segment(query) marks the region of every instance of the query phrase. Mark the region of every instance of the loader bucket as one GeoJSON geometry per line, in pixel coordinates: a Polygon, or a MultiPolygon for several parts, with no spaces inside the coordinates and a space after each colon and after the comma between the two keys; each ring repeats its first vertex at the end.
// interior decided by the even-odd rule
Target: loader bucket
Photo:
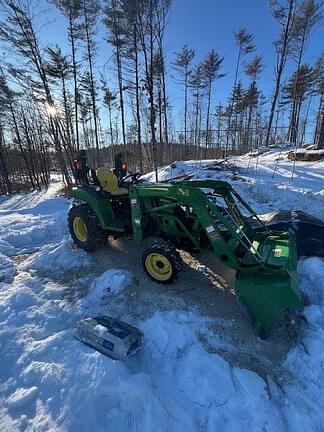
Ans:
{"type": "Polygon", "coordinates": [[[265,262],[264,266],[257,269],[242,269],[237,272],[237,277],[235,285],[235,290],[239,300],[247,309],[257,333],[261,336],[266,336],[273,325],[277,321],[287,312],[294,310],[303,308],[303,302],[297,286],[297,274],[296,270],[297,264],[296,242],[294,236],[290,233],[283,233],[278,236],[272,236],[267,238],[259,248],[260,253],[263,257],[265,262]],[[279,249],[283,252],[278,254],[279,249]]]}

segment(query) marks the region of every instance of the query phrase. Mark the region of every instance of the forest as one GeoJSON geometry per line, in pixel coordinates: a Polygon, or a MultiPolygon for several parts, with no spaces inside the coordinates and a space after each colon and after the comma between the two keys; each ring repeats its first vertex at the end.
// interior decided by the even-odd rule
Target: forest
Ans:
{"type": "Polygon", "coordinates": [[[315,28],[323,25],[320,0],[269,0],[268,10],[278,29],[272,48],[275,52],[276,64],[266,66],[274,69],[272,97],[265,97],[259,81],[265,65],[256,43],[255,35],[243,26],[237,29],[232,36],[236,46],[233,83],[226,102],[220,103],[214,90],[228,72],[224,67],[224,54],[212,49],[200,63],[196,61],[197,52],[184,42],[182,49],[174,53],[166,53],[165,43],[172,0],[50,0],[49,4],[65,17],[66,28],[58,30],[67,33],[68,48],[57,45],[55,39],[49,46],[44,42],[37,21],[39,10],[46,7],[46,1],[33,3],[29,0],[0,0],[0,43],[2,55],[0,66],[0,194],[40,188],[48,185],[51,170],[61,173],[67,187],[73,183],[73,160],[78,150],[85,149],[91,166],[112,166],[116,154],[123,153],[132,171],[146,172],[176,160],[219,158],[232,154],[237,155],[288,142],[294,150],[311,143],[314,149],[324,149],[324,52],[311,65],[305,61],[306,53],[312,43],[312,35],[315,28]],[[99,34],[104,36],[101,43],[111,47],[114,76],[105,76],[97,64],[99,34]],[[174,114],[173,95],[168,90],[168,83],[172,78],[182,95],[181,119],[174,114]],[[240,78],[244,74],[250,84],[243,85],[240,78]]]}

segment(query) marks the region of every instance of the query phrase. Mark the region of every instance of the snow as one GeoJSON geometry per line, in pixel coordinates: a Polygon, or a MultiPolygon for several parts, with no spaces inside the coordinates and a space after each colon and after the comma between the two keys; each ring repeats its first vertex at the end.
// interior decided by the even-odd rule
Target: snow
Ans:
{"type": "Polygon", "coordinates": [[[0,251],[7,243],[13,249],[20,253],[29,253],[34,251],[45,245],[60,241],[63,233],[67,234],[66,213],[69,207],[69,203],[66,199],[55,196],[62,186],[60,182],[55,181],[47,191],[40,192],[35,192],[28,194],[18,194],[12,197],[6,197],[0,203],[0,216],[1,220],[0,231],[0,240],[1,238],[0,251]]]}
{"type": "Polygon", "coordinates": [[[132,277],[131,272],[124,271],[117,269],[112,269],[105,272],[98,277],[94,280],[90,287],[89,294],[81,300],[83,307],[87,308],[98,305],[103,302],[104,302],[107,295],[120,293],[123,288],[130,284],[132,277]]]}
{"type": "MultiPolygon", "coordinates": [[[[248,155],[233,157],[229,158],[225,163],[220,160],[185,161],[176,161],[169,166],[159,169],[158,177],[161,182],[169,179],[190,174],[193,179],[218,179],[230,182],[233,186],[254,209],[258,214],[268,213],[274,210],[301,210],[323,219],[324,211],[324,161],[316,162],[296,162],[294,174],[293,169],[294,163],[287,158],[288,151],[272,150],[255,157],[248,155]]],[[[147,181],[155,181],[155,173],[153,172],[142,177],[147,181]]]]}
{"type": "Polygon", "coordinates": [[[15,273],[15,268],[13,263],[11,259],[0,253],[0,283],[3,282],[11,282],[12,279],[15,273]]]}
{"type": "Polygon", "coordinates": [[[61,242],[43,246],[41,251],[38,252],[25,261],[23,268],[29,270],[33,270],[43,274],[55,273],[57,276],[66,272],[70,272],[77,269],[88,268],[91,266],[91,257],[82,250],[73,249],[71,238],[65,237],[64,236],[61,242]]]}
{"type": "Polygon", "coordinates": [[[298,154],[303,154],[307,153],[305,154],[316,155],[323,155],[324,157],[324,150],[315,150],[307,149],[307,151],[304,150],[306,149],[297,149],[295,152],[298,154]]]}
{"type": "Polygon", "coordinates": [[[16,249],[12,245],[7,242],[3,240],[0,240],[0,253],[5,255],[8,256],[12,256],[16,254],[16,249]]]}
{"type": "MultiPolygon", "coordinates": [[[[159,310],[147,317],[134,316],[124,300],[136,282],[131,271],[117,268],[112,261],[110,268],[98,272],[94,263],[102,258],[75,249],[68,235],[66,219],[70,203],[66,198],[58,196],[61,185],[55,180],[46,191],[0,197],[0,345],[1,351],[0,374],[0,431],[7,431],[164,431],[291,431],[298,432],[324,430],[323,396],[324,392],[324,259],[314,258],[301,259],[298,266],[299,284],[307,303],[304,314],[308,321],[301,325],[299,338],[290,348],[287,355],[278,366],[283,373],[274,381],[271,369],[261,376],[251,367],[247,368],[234,363],[223,353],[230,350],[225,339],[212,330],[212,318],[185,307],[172,310],[159,310]],[[121,300],[117,315],[144,331],[143,349],[125,362],[114,361],[74,339],[75,325],[80,318],[94,313],[113,314],[112,299],[121,300]]],[[[216,168],[217,161],[176,162],[172,169],[165,166],[160,173],[163,179],[192,172],[195,178],[220,178],[229,181],[257,211],[266,213],[276,209],[300,209],[323,218],[324,212],[324,162],[297,162],[295,176],[291,181],[292,164],[283,153],[272,151],[259,156],[256,170],[256,157],[231,158],[230,163],[238,167],[237,172],[216,168]],[[272,171],[278,157],[278,168],[273,178],[272,171]]],[[[263,361],[256,350],[255,357],[258,363],[263,361]]]]}
{"type": "Polygon", "coordinates": [[[33,386],[29,388],[17,388],[15,392],[7,399],[7,405],[9,409],[15,409],[20,408],[24,405],[28,404],[29,403],[35,399],[38,391],[38,388],[35,386],[33,386]]]}

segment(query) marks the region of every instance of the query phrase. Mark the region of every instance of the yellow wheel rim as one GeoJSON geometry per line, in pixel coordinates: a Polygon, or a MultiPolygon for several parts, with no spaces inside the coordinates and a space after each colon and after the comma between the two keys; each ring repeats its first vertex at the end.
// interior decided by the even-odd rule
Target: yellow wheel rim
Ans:
{"type": "Polygon", "coordinates": [[[79,241],[85,242],[88,238],[88,234],[87,227],[84,221],[81,217],[75,217],[73,221],[73,229],[76,236],[79,241]]]}
{"type": "Polygon", "coordinates": [[[172,275],[172,267],[171,263],[167,257],[161,254],[157,253],[150,253],[145,260],[145,266],[147,270],[151,277],[159,281],[167,281],[172,275]]]}

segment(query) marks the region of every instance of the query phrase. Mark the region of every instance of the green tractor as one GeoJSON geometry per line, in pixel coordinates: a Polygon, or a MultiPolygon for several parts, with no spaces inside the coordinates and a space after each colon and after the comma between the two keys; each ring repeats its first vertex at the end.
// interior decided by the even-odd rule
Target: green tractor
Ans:
{"type": "Polygon", "coordinates": [[[296,267],[297,263],[296,243],[294,235],[289,232],[271,232],[263,225],[262,230],[255,231],[250,224],[250,219],[256,219],[262,224],[255,212],[227,182],[211,180],[198,181],[194,180],[181,180],[159,183],[150,183],[140,179],[140,173],[130,174],[119,180],[111,170],[102,167],[92,173],[92,181],[88,179],[85,159],[77,161],[80,167],[75,166],[79,185],[72,188],[71,194],[75,201],[69,213],[69,227],[72,238],[77,246],[87,251],[92,251],[104,245],[110,235],[116,237],[131,237],[138,244],[149,238],[155,239],[144,251],[142,258],[142,266],[147,275],[154,281],[161,284],[173,283],[180,276],[182,269],[182,261],[177,249],[191,249],[197,251],[212,250],[217,258],[226,265],[236,270],[235,292],[239,302],[248,313],[258,335],[265,338],[274,323],[290,311],[295,311],[302,308],[303,304],[297,285],[296,267]]]}

